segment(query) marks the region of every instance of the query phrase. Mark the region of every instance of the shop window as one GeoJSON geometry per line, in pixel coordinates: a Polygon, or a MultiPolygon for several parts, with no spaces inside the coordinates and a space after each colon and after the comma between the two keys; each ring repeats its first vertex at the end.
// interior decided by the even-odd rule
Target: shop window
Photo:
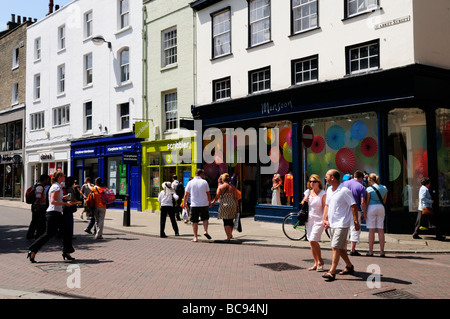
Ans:
{"type": "Polygon", "coordinates": [[[22,121],[20,120],[21,121],[16,121],[14,124],[15,128],[14,129],[14,150],[21,150],[22,148],[22,121]]]}
{"type": "Polygon", "coordinates": [[[148,191],[149,189],[148,197],[153,198],[157,198],[159,194],[159,186],[160,182],[159,175],[159,167],[153,167],[149,169],[149,174],[148,178],[149,184],[148,191]]]}
{"type": "Polygon", "coordinates": [[[354,171],[359,170],[379,175],[378,166],[378,148],[379,142],[378,137],[377,114],[372,112],[368,113],[353,114],[321,118],[310,119],[303,122],[303,130],[307,124],[313,133],[303,136],[303,178],[304,176],[302,190],[306,190],[306,184],[307,178],[313,174],[319,175],[325,185],[325,173],[330,169],[336,169],[341,172],[341,178],[348,174],[352,175],[354,171]]]}
{"type": "Polygon", "coordinates": [[[445,208],[447,210],[450,206],[450,187],[449,189],[450,181],[450,109],[438,109],[436,113],[436,125],[437,129],[436,131],[438,168],[439,203],[441,209],[445,208]]]}
{"type": "Polygon", "coordinates": [[[128,186],[127,183],[127,168],[126,164],[122,164],[122,156],[116,157],[108,157],[108,164],[107,187],[115,193],[117,199],[124,199],[124,195],[126,195],[128,186]]]}
{"type": "Polygon", "coordinates": [[[421,186],[420,181],[422,177],[428,177],[427,131],[425,114],[422,110],[414,108],[408,109],[395,109],[389,112],[388,117],[388,132],[387,151],[389,158],[389,178],[388,187],[390,195],[391,205],[391,212],[402,211],[408,211],[413,212],[418,210],[418,193],[421,186]]]}

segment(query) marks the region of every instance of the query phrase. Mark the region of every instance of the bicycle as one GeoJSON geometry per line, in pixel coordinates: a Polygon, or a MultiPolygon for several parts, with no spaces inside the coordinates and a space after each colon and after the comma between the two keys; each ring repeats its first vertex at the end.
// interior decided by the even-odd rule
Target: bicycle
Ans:
{"type": "MultiPolygon", "coordinates": [[[[305,224],[301,225],[298,219],[297,218],[297,213],[291,213],[284,217],[282,225],[282,229],[285,236],[291,240],[298,241],[305,239],[306,241],[306,235],[307,233],[305,224]]],[[[324,230],[329,239],[330,237],[328,230],[324,230]]]]}

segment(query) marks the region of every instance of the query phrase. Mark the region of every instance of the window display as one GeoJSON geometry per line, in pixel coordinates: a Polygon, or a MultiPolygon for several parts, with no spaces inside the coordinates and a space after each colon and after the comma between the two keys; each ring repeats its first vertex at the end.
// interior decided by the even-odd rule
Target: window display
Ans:
{"type": "Polygon", "coordinates": [[[450,183],[450,109],[438,109],[436,112],[436,122],[437,127],[436,131],[437,137],[437,148],[438,170],[439,201],[440,207],[450,207],[450,190],[448,186],[450,183]]]}

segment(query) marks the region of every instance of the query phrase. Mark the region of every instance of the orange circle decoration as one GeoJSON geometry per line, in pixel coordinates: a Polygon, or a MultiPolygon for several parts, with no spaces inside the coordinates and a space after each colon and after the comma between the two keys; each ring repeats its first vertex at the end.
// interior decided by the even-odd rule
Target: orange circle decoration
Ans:
{"type": "Polygon", "coordinates": [[[351,150],[347,148],[342,148],[337,152],[335,160],[337,168],[342,172],[345,173],[352,172],[356,162],[356,160],[355,156],[351,150]]]}
{"type": "Polygon", "coordinates": [[[315,153],[317,154],[322,152],[325,146],[325,141],[323,137],[319,135],[315,135],[311,146],[311,150],[315,153]]]}

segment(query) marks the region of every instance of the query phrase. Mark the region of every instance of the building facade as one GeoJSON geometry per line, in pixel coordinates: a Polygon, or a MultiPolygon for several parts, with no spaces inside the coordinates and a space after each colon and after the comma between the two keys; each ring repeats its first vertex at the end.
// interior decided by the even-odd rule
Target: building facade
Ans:
{"type": "Polygon", "coordinates": [[[26,99],[25,93],[26,85],[26,73],[27,27],[31,25],[34,21],[30,18],[13,15],[6,30],[0,32],[0,198],[7,199],[22,200],[24,192],[24,175],[23,171],[24,157],[24,126],[26,99]]]}
{"type": "Polygon", "coordinates": [[[183,124],[186,120],[192,119],[191,108],[195,101],[194,60],[194,44],[193,12],[188,1],[168,0],[152,0],[144,2],[144,95],[144,121],[148,126],[148,134],[142,145],[142,195],[143,209],[152,211],[161,209],[157,200],[163,181],[171,181],[172,175],[177,175],[178,180],[185,184],[194,173],[196,168],[193,158],[195,151],[195,145],[192,131],[185,128],[183,124]]]}
{"type": "MultiPolygon", "coordinates": [[[[279,221],[289,212],[298,211],[308,176],[316,173],[323,179],[328,168],[336,168],[344,175],[359,170],[377,174],[389,190],[386,229],[391,232],[412,232],[417,211],[420,179],[425,176],[431,178],[436,210],[441,225],[450,226],[449,186],[450,179],[449,162],[450,97],[447,89],[450,82],[450,49],[445,32],[450,26],[448,1],[435,1],[432,7],[416,0],[384,1],[360,1],[346,0],[329,2],[317,0],[306,1],[288,0],[277,1],[263,0],[236,1],[198,0],[190,4],[196,13],[197,63],[197,98],[193,113],[195,119],[203,120],[203,131],[214,127],[226,132],[227,128],[242,128],[258,135],[245,141],[245,150],[256,148],[272,155],[269,162],[245,157],[239,161],[245,164],[228,163],[228,172],[238,177],[243,195],[244,213],[254,214],[256,220],[279,221]],[[272,201],[272,180],[275,173],[280,174],[285,185],[293,177],[293,192],[282,194],[279,202],[272,201]],[[277,161],[277,170],[269,173],[264,168],[277,161]]],[[[219,170],[212,164],[204,165],[213,181],[219,170]]]]}
{"type": "MultiPolygon", "coordinates": [[[[123,164],[123,155],[135,150],[135,144],[141,141],[133,136],[133,123],[142,117],[142,41],[141,37],[142,23],[142,3],[128,0],[100,1],[74,0],[67,5],[49,14],[43,19],[28,28],[27,78],[31,80],[27,83],[26,134],[26,184],[31,185],[43,172],[51,175],[59,168],[82,183],[86,177],[96,178],[101,177],[108,188],[113,189],[116,193],[119,205],[123,202],[125,193],[140,194],[140,183],[132,183],[131,171],[140,171],[140,164],[123,164]],[[91,145],[97,151],[88,151],[83,141],[90,141],[91,145]],[[104,151],[105,146],[115,148],[112,152],[104,151]],[[127,145],[132,147],[123,147],[124,135],[127,145]]],[[[131,203],[133,207],[140,209],[140,198],[131,203]]]]}

